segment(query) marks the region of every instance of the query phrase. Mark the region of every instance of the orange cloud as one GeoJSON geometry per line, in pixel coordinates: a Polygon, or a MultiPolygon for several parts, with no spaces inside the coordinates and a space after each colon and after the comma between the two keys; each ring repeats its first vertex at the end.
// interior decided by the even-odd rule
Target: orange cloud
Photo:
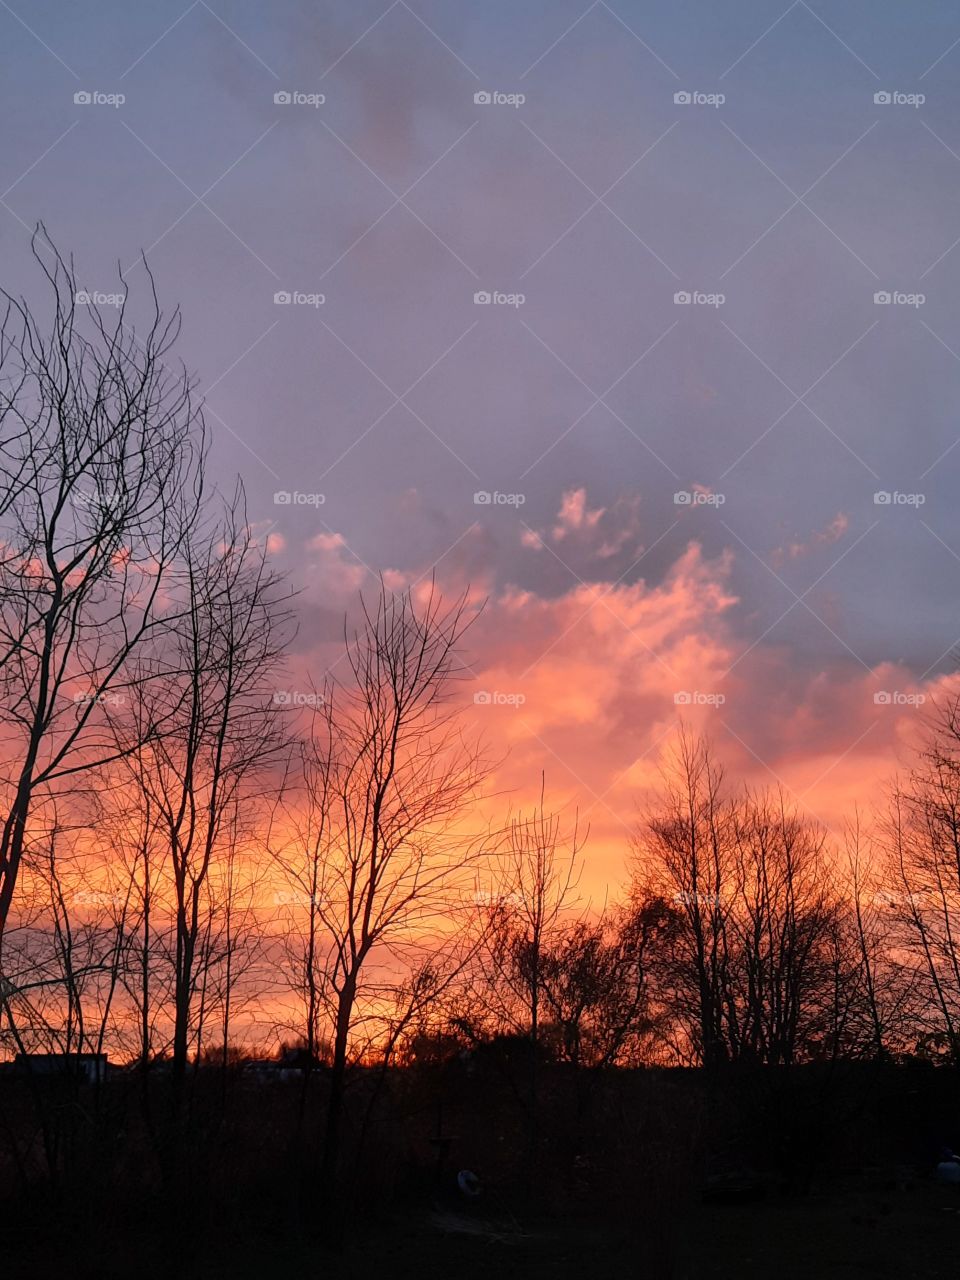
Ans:
{"type": "MultiPolygon", "coordinates": [[[[471,680],[465,696],[465,728],[483,735],[501,762],[492,783],[491,819],[506,806],[530,806],[545,772],[549,804],[579,813],[591,825],[585,891],[595,899],[622,881],[628,843],[639,813],[661,784],[661,766],[680,723],[708,734],[731,776],[755,786],[782,786],[791,802],[836,830],[857,802],[880,796],[882,780],[909,759],[931,699],[952,684],[941,679],[919,685],[906,668],[884,663],[869,671],[846,653],[817,665],[800,662],[793,651],[751,633],[730,583],[736,549],[710,558],[692,541],[658,582],[604,580],[612,576],[602,551],[610,542],[639,541],[638,505],[630,500],[591,510],[583,489],[565,493],[555,525],[542,534],[528,529],[522,542],[552,540],[561,527],[564,561],[576,550],[581,579],[559,594],[496,584],[483,568],[484,536],[478,529],[464,537],[458,558],[441,563],[437,581],[446,594],[460,593],[470,580],[470,608],[487,601],[468,637],[471,680]]],[[[338,535],[321,535],[311,545],[318,557],[313,581],[339,611],[352,607],[351,591],[374,586],[338,535]]],[[[808,540],[810,548],[840,539],[848,526],[842,514],[808,540]]],[[[316,646],[309,661],[333,660],[339,651],[339,626],[330,631],[330,645],[316,646]]],[[[395,575],[398,587],[421,575],[395,575]]]]}

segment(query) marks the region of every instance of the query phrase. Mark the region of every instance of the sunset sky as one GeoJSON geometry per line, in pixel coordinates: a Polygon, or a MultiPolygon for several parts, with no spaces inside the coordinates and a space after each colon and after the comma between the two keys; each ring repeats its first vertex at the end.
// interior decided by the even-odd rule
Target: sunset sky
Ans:
{"type": "Polygon", "coordinates": [[[37,219],[75,263],[90,295],[144,294],[143,250],[165,303],[183,308],[181,354],[205,395],[215,477],[226,488],[242,473],[252,520],[302,593],[289,690],[306,689],[335,659],[345,613],[380,571],[398,588],[429,577],[486,605],[470,636],[466,718],[505,758],[494,784],[515,805],[528,803],[545,771],[548,797],[591,824],[589,891],[619,880],[628,838],[680,717],[710,733],[731,770],[757,784],[783,784],[797,803],[833,826],[905,762],[927,698],[950,680],[960,631],[960,12],[954,3],[585,0],[346,0],[310,2],[0,0],[0,90],[3,119],[0,226],[4,286],[40,298],[26,249],[37,219]]]}

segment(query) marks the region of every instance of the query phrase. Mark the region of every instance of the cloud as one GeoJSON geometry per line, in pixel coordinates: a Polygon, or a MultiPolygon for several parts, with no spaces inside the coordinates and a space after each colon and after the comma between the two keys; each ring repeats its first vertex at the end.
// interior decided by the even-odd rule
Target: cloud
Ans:
{"type": "Polygon", "coordinates": [[[603,507],[591,511],[586,506],[586,492],[584,488],[564,492],[563,498],[556,525],[553,530],[554,541],[561,541],[569,532],[586,528],[588,530],[594,529],[605,512],[603,507]]]}
{"type": "Polygon", "coordinates": [[[775,549],[771,554],[771,562],[774,568],[781,568],[786,561],[804,557],[815,551],[831,545],[844,537],[849,527],[849,518],[843,512],[839,513],[821,529],[813,531],[805,541],[794,539],[775,549]]]}
{"type": "MultiPolygon", "coordinates": [[[[625,497],[607,507],[591,507],[584,488],[564,492],[555,521],[542,531],[525,530],[523,544],[553,548],[580,567],[579,580],[559,591],[540,585],[497,584],[496,547],[478,526],[470,529],[455,553],[437,567],[437,583],[447,597],[469,591],[469,608],[479,610],[465,656],[471,676],[463,695],[465,732],[481,734],[501,763],[492,782],[492,819],[508,804],[529,805],[544,771],[553,805],[579,810],[592,827],[586,882],[592,895],[621,879],[629,840],[639,813],[660,787],[662,765],[681,723],[709,736],[731,776],[755,786],[782,786],[791,802],[835,829],[863,796],[878,797],[883,780],[909,759],[923,726],[924,707],[951,683],[935,680],[920,684],[903,665],[885,663],[869,670],[847,654],[813,666],[797,663],[790,647],[751,631],[756,619],[743,612],[733,583],[738,555],[732,548],[712,556],[692,540],[654,581],[624,573],[605,549],[642,546],[638,502],[625,497]]],[[[327,532],[310,539],[313,556],[307,594],[324,619],[322,636],[302,656],[316,681],[339,655],[343,615],[354,610],[357,589],[375,590],[375,582],[338,533],[327,532]],[[328,624],[339,609],[339,626],[328,624]]],[[[431,574],[427,566],[385,572],[389,588],[427,591],[431,574]]],[[[841,538],[847,526],[842,514],[808,539],[810,550],[841,538]]]]}
{"type": "Polygon", "coordinates": [[[553,525],[543,530],[524,529],[520,536],[521,545],[534,550],[541,550],[549,544],[562,545],[561,558],[573,572],[589,573],[591,562],[612,560],[626,550],[630,558],[624,564],[637,559],[642,551],[639,495],[618,498],[608,507],[590,508],[584,486],[565,491],[553,525]]]}

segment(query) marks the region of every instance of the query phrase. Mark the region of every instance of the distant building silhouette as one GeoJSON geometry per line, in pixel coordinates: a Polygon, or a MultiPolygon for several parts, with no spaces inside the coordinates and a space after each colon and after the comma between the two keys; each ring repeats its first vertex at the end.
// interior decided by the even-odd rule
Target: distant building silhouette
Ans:
{"type": "Polygon", "coordinates": [[[108,1064],[107,1055],[102,1053],[18,1053],[14,1059],[13,1072],[16,1076],[50,1078],[76,1076],[88,1083],[102,1082],[105,1078],[108,1064]]]}

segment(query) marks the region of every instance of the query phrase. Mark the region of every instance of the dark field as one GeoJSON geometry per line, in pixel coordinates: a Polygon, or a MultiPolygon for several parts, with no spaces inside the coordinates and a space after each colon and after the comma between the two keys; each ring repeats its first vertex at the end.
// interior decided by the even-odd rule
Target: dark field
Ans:
{"type": "Polygon", "coordinates": [[[267,1275],[340,1276],[354,1280],[380,1274],[421,1278],[448,1274],[466,1278],[553,1277],[674,1277],[678,1280],[759,1280],[774,1276],[789,1280],[888,1277],[892,1280],[956,1276],[960,1234],[960,1195],[951,1189],[922,1184],[901,1192],[886,1190],[870,1177],[848,1177],[817,1193],[760,1204],[712,1207],[693,1202],[678,1205],[668,1227],[638,1205],[633,1226],[609,1224],[595,1218],[534,1216],[516,1222],[415,1211],[400,1213],[366,1228],[341,1254],[334,1254],[315,1241],[277,1234],[246,1232],[235,1224],[220,1231],[213,1227],[205,1241],[180,1246],[159,1228],[139,1235],[118,1225],[96,1229],[95,1225],[42,1239],[40,1230],[23,1227],[5,1232],[0,1259],[4,1275],[19,1278],[64,1274],[108,1280],[136,1275],[148,1280],[180,1276],[223,1280],[267,1275]]]}
{"type": "Polygon", "coordinates": [[[593,1277],[897,1277],[953,1276],[960,1242],[960,1188],[935,1181],[937,1153],[957,1127],[957,1076],[930,1066],[805,1068],[779,1074],[738,1072],[710,1085],[700,1072],[609,1072],[588,1086],[559,1070],[545,1074],[534,1153],[529,1116],[502,1067],[467,1070],[458,1063],[355,1077],[351,1092],[352,1148],[360,1157],[343,1170],[335,1222],[322,1212],[315,1181],[316,1117],[326,1087],[322,1075],[311,1081],[300,1145],[288,1141],[303,1093],[299,1081],[267,1084],[231,1077],[224,1100],[219,1077],[197,1077],[193,1124],[176,1178],[163,1177],[164,1151],[152,1144],[140,1121],[140,1095],[125,1076],[70,1100],[49,1091],[30,1100],[20,1082],[3,1081],[4,1124],[18,1130],[32,1175],[25,1184],[5,1154],[6,1226],[0,1246],[0,1274],[5,1276],[154,1277],[336,1276],[593,1277]],[[64,1160],[57,1187],[42,1175],[40,1129],[24,1141],[39,1104],[64,1160]],[[455,1186],[459,1168],[472,1168],[483,1182],[480,1197],[467,1201],[455,1186]],[[84,1156],[97,1125],[97,1160],[84,1156]]]}

